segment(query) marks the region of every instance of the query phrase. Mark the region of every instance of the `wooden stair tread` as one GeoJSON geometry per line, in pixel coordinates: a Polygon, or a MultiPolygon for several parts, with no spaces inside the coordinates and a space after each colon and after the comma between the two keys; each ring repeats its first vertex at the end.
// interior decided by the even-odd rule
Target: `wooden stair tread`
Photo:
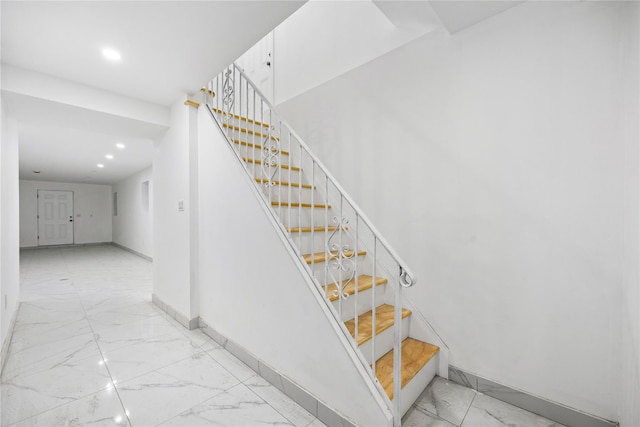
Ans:
{"type": "MultiPolygon", "coordinates": [[[[402,380],[401,387],[405,386],[441,349],[437,346],[430,344],[411,338],[407,338],[402,343],[401,353],[402,357],[401,376],[402,380]]],[[[394,360],[393,349],[379,359],[376,363],[376,376],[390,399],[393,399],[393,358],[394,360]]]]}
{"type": "MultiPolygon", "coordinates": [[[[302,255],[304,259],[307,264],[311,264],[313,259],[313,263],[318,263],[325,262],[326,258],[326,252],[318,252],[318,253],[302,255]]],[[[354,254],[354,250],[350,250],[345,252],[346,256],[350,257],[354,254]]],[[[332,252],[329,260],[337,259],[336,252],[332,252]]],[[[358,251],[358,256],[366,255],[366,251],[358,251]]]]}
{"type": "MultiPolygon", "coordinates": [[[[233,142],[236,144],[242,145],[250,147],[261,150],[263,150],[265,147],[259,144],[256,144],[244,141],[238,139],[234,139],[233,142]]],[[[284,155],[288,155],[290,154],[288,151],[284,150],[280,150],[280,154],[284,155]]]]}
{"type": "Polygon", "coordinates": [[[272,201],[271,204],[273,206],[297,207],[310,208],[323,208],[321,209],[327,208],[331,209],[331,205],[317,204],[303,203],[293,202],[295,203],[284,202],[272,201]]]}
{"type": "MultiPolygon", "coordinates": [[[[288,232],[293,233],[310,233],[312,230],[312,227],[303,227],[301,228],[295,227],[293,228],[287,229],[288,232]]],[[[335,226],[330,226],[326,228],[324,227],[314,227],[313,230],[315,232],[321,233],[327,231],[334,231],[338,228],[335,226]]]]}
{"type": "MultiPolygon", "coordinates": [[[[214,112],[215,112],[222,115],[228,115],[236,119],[244,121],[253,124],[267,128],[269,127],[269,124],[261,122],[231,113],[231,114],[219,109],[213,108],[214,112]]],[[[205,88],[201,88],[202,91],[205,88]]],[[[211,91],[208,92],[212,93],[211,91]]]]}
{"type": "MultiPolygon", "coordinates": [[[[280,167],[283,169],[290,169],[293,171],[298,171],[302,170],[299,167],[286,165],[287,164],[283,164],[276,166],[272,166],[275,167],[280,167]]],[[[254,159],[242,157],[243,161],[250,163],[260,164],[264,163],[259,159],[254,159]]]]}
{"type": "MultiPolygon", "coordinates": [[[[230,125],[226,123],[223,123],[223,127],[229,128],[236,131],[253,135],[260,137],[269,137],[269,135],[264,133],[245,128],[240,127],[235,125],[230,125]]],[[[279,138],[272,135],[271,134],[270,138],[275,141],[279,140],[279,138]]]]}
{"type": "MultiPolygon", "coordinates": [[[[384,304],[376,307],[376,329],[375,334],[377,335],[394,325],[395,321],[394,314],[394,306],[384,304]]],[[[370,340],[373,336],[372,332],[373,328],[372,322],[373,314],[373,310],[371,310],[358,316],[358,335],[357,342],[359,346],[370,340]]],[[[352,319],[344,323],[350,333],[355,339],[355,319],[352,319]]],[[[407,309],[402,309],[401,312],[402,320],[412,314],[411,311],[407,309]]]]}
{"type": "MultiPolygon", "coordinates": [[[[297,187],[301,187],[307,189],[311,189],[315,188],[314,186],[307,184],[292,183],[283,181],[275,180],[272,181],[277,185],[288,186],[297,187]]],[[[256,182],[261,183],[267,183],[269,180],[265,178],[255,178],[256,182]]]]}
{"type": "MultiPolygon", "coordinates": [[[[364,275],[359,276],[357,281],[358,287],[358,292],[362,292],[372,288],[373,280],[373,276],[364,275]]],[[[355,294],[356,285],[356,281],[354,277],[350,283],[348,278],[342,282],[344,287],[343,294],[351,295],[355,294]],[[349,282],[345,287],[344,285],[347,282],[349,282]]],[[[327,286],[327,298],[332,302],[338,300],[339,296],[340,295],[334,294],[337,289],[337,285],[333,283],[327,286]]],[[[385,284],[388,282],[386,278],[378,277],[376,279],[376,284],[377,286],[385,284]]]]}

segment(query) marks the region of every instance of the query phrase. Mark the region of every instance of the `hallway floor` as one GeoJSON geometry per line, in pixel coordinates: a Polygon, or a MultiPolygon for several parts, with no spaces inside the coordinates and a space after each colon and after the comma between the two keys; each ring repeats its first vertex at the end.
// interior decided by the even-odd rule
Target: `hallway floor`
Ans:
{"type": "MultiPolygon", "coordinates": [[[[321,422],[263,379],[199,330],[188,331],[151,303],[151,263],[116,247],[98,246],[21,250],[21,304],[2,377],[1,390],[1,426],[190,426],[253,426],[268,425],[323,426],[321,422]]],[[[557,426],[550,421],[439,378],[430,386],[404,420],[406,426],[465,427],[504,426],[557,426]]]]}

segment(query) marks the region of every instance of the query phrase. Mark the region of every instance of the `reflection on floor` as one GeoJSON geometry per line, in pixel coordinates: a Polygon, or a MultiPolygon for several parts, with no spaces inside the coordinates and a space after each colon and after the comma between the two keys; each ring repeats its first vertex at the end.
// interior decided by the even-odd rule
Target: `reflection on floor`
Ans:
{"type": "MultiPolygon", "coordinates": [[[[1,426],[74,426],[78,425],[167,426],[200,426],[213,425],[236,426],[319,426],[323,424],[200,331],[188,331],[151,303],[151,263],[115,247],[107,245],[80,247],[22,250],[21,255],[21,305],[1,382],[2,410],[1,426]]],[[[437,377],[405,418],[404,426],[555,426],[552,422],[437,377]]]]}

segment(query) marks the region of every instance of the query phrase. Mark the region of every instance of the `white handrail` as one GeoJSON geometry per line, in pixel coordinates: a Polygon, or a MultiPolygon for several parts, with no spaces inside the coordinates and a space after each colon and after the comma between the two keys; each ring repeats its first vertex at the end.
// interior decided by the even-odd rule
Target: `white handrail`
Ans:
{"type": "Polygon", "coordinates": [[[270,102],[254,84],[242,69],[234,62],[233,64],[239,73],[252,87],[255,92],[260,95],[270,110],[274,112],[279,121],[283,124],[287,126],[291,133],[328,178],[338,191],[347,201],[351,205],[373,234],[377,236],[378,240],[404,271],[404,275],[410,279],[410,283],[402,285],[406,287],[413,286],[417,281],[415,274],[409,269],[407,265],[383,236],[367,217],[359,206],[353,200],[321,161],[317,158],[304,141],[286,121],[280,118],[274,107],[270,102]]]}
{"type": "Polygon", "coordinates": [[[204,95],[212,101],[209,111],[256,187],[264,182],[260,194],[280,228],[319,290],[328,298],[328,288],[335,286],[337,293],[337,308],[333,307],[327,298],[323,298],[348,340],[376,388],[392,413],[394,426],[399,426],[402,414],[400,402],[401,382],[402,288],[416,284],[416,277],[364,213],[295,131],[278,115],[273,106],[244,72],[234,63],[211,82],[204,95]],[[377,270],[378,265],[392,277],[396,277],[393,340],[393,401],[387,396],[376,376],[377,360],[385,349],[376,347],[377,278],[385,279],[377,270]],[[360,273],[371,274],[371,318],[372,328],[370,361],[367,361],[359,346],[358,303],[358,284],[360,273]],[[352,337],[343,321],[344,300],[350,297],[344,288],[354,285],[353,304],[355,329],[352,337]],[[323,230],[325,247],[321,253],[315,253],[315,210],[322,207],[325,216],[323,230]],[[310,208],[311,224],[310,228],[311,252],[308,259],[303,259],[303,208],[310,208]],[[297,183],[292,178],[293,164],[291,158],[297,154],[300,168],[305,160],[311,164],[311,184],[303,184],[302,169],[297,168],[297,183]],[[336,225],[329,227],[330,189],[337,191],[339,199],[338,215],[332,217],[336,225]],[[372,238],[372,273],[364,273],[367,266],[359,267],[358,256],[366,254],[369,259],[369,248],[365,239],[372,238]],[[316,189],[316,166],[321,174],[325,193],[324,205],[316,205],[316,190],[321,197],[323,192],[316,189]],[[288,198],[282,200],[283,168],[288,169],[288,198]],[[315,272],[316,263],[324,263],[324,278],[322,284],[315,272]],[[380,251],[387,255],[386,261],[392,261],[397,273],[393,273],[385,267],[380,251]],[[303,185],[311,189],[311,203],[303,203],[303,185]],[[349,223],[350,215],[355,216],[355,238],[351,233],[349,223]],[[286,153],[282,148],[285,129],[289,146],[286,153]],[[246,127],[236,126],[232,119],[246,120],[246,127]],[[293,232],[292,212],[298,223],[297,232],[293,232]],[[292,199],[292,189],[297,186],[297,203],[292,199]],[[361,224],[367,233],[364,238],[359,233],[361,224]],[[213,107],[213,97],[217,95],[217,108],[213,107]],[[343,241],[344,237],[353,242],[352,246],[343,241]],[[281,162],[284,155],[288,157],[287,164],[281,162]],[[329,269],[330,263],[333,271],[337,270],[337,278],[329,269]],[[345,213],[344,202],[351,208],[345,213]],[[253,90],[253,103],[248,101],[253,90]],[[256,107],[256,95],[260,102],[256,107]],[[361,246],[368,251],[360,251],[361,246]],[[298,247],[295,242],[297,234],[298,247]]]}

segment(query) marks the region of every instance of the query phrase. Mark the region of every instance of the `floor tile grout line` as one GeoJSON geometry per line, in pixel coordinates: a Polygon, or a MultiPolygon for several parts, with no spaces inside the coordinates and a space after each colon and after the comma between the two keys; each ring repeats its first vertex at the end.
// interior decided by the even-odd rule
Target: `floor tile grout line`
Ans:
{"type": "MultiPolygon", "coordinates": [[[[80,396],[72,400],[36,413],[22,419],[16,421],[9,426],[12,426],[25,421],[49,412],[65,406],[82,399],[87,397],[101,392],[107,389],[109,387],[105,387],[93,392],[80,396]]],[[[59,258],[63,259],[65,268],[69,274],[70,272],[67,263],[62,253],[58,254],[59,258]]],[[[87,318],[87,324],[88,322],[93,336],[93,331],[90,323],[87,318]]],[[[81,304],[82,309],[86,320],[86,313],[84,309],[81,304]]],[[[110,378],[112,379],[111,375],[107,368],[106,368],[110,378]]],[[[96,341],[96,345],[99,351],[100,349],[96,341]]],[[[62,252],[58,247],[56,250],[62,252]]],[[[86,358],[80,360],[85,360],[92,356],[86,358]]],[[[102,358],[102,351],[100,353],[102,358]]],[[[37,372],[42,372],[45,370],[37,372]]],[[[4,384],[4,381],[1,383],[4,384]]],[[[16,377],[12,377],[15,379],[16,377]]],[[[95,342],[95,335],[94,340],[95,342]]]]}
{"type": "Polygon", "coordinates": [[[471,408],[473,404],[473,403],[478,395],[478,391],[474,390],[474,394],[473,399],[472,399],[466,412],[465,411],[465,415],[462,420],[459,426],[457,427],[462,427],[471,408]]]}
{"type": "MultiPolygon", "coordinates": [[[[4,379],[0,377],[0,384],[4,384],[6,382],[23,376],[28,375],[39,373],[44,371],[44,369],[33,372],[27,373],[27,372],[9,377],[4,379]]],[[[53,341],[49,343],[44,343],[36,344],[32,345],[12,354],[16,355],[39,345],[45,345],[53,343],[53,341]]],[[[23,303],[28,303],[32,301],[24,301],[20,300],[20,304],[18,305],[18,309],[17,316],[19,316],[22,309],[23,303]]],[[[51,357],[57,356],[63,353],[69,349],[65,350],[62,350],[43,359],[38,362],[41,362],[51,357]]],[[[10,350],[14,342],[14,336],[12,333],[11,341],[9,344],[9,348],[10,350]]],[[[65,269],[67,273],[71,273],[70,272],[67,264],[65,260],[65,269]]],[[[64,259],[63,255],[59,253],[58,257],[64,259]]],[[[4,368],[2,371],[2,376],[4,376],[4,368]]],[[[84,361],[86,359],[79,359],[84,361]]],[[[22,285],[22,279],[21,281],[21,287],[22,285]]],[[[73,338],[72,336],[67,338],[73,338]]],[[[8,351],[7,358],[9,355],[8,351]]],[[[88,356],[88,358],[92,356],[88,356]]],[[[86,313],[85,318],[86,320],[86,313]]],[[[58,250],[58,248],[55,249],[58,250]]]]}
{"type": "Polygon", "coordinates": [[[208,351],[203,349],[202,351],[215,362],[219,365],[233,377],[239,381],[239,383],[244,384],[244,382],[250,378],[255,376],[259,374],[254,371],[247,365],[223,347],[220,346],[220,348],[215,348],[211,350],[221,350],[225,351],[228,355],[232,357],[247,367],[247,369],[251,370],[255,373],[245,380],[244,381],[237,377],[237,376],[221,363],[208,351]]]}
{"type": "Polygon", "coordinates": [[[121,397],[112,374],[106,361],[105,356],[96,338],[96,334],[91,323],[88,318],[86,310],[83,304],[81,302],[82,309],[86,319],[88,323],[95,343],[97,348],[100,353],[100,357],[107,372],[111,381],[111,385],[115,392],[121,407],[126,418],[129,426],[132,427],[133,425],[130,419],[123,401],[121,397]]]}
{"type": "Polygon", "coordinates": [[[11,424],[7,425],[7,427],[10,427],[39,416],[55,410],[73,403],[77,401],[88,397],[101,392],[105,390],[106,388],[100,390],[83,395],[68,402],[63,403],[39,412],[32,414],[25,418],[17,420],[11,424]]]}
{"type": "Polygon", "coordinates": [[[206,398],[183,411],[160,422],[155,425],[159,426],[177,417],[186,412],[191,410],[196,407],[206,402],[215,398],[233,388],[243,383],[239,381],[238,383],[232,386],[218,392],[206,398]]]}
{"type": "MultiPolygon", "coordinates": [[[[247,380],[240,382],[254,394],[279,414],[290,423],[295,426],[295,423],[284,414],[268,402],[261,396],[254,391],[252,387],[244,382],[249,380],[248,378],[247,380]]],[[[269,383],[268,387],[272,387],[279,392],[283,393],[270,383],[269,383]]],[[[307,410],[295,402],[294,403],[298,406],[305,411],[309,413],[307,410]]],[[[265,379],[258,374],[256,375],[260,378],[265,379]]],[[[315,420],[316,417],[315,415],[311,414],[315,420]]],[[[309,424],[313,423],[312,420],[309,424]]]]}
{"type": "MultiPolygon", "coordinates": [[[[455,425],[454,423],[444,418],[439,415],[432,412],[427,409],[419,407],[417,404],[414,404],[415,410],[416,410],[421,413],[427,415],[434,417],[437,419],[453,425],[455,425]]],[[[459,427],[461,426],[457,426],[455,427],[459,427]]]]}
{"type": "MultiPolygon", "coordinates": [[[[45,371],[51,369],[51,367],[47,367],[41,369],[35,370],[32,372],[27,372],[27,371],[11,376],[12,377],[2,379],[1,384],[11,380],[24,376],[28,376],[37,374],[45,371]]],[[[48,359],[59,356],[64,353],[71,349],[67,349],[50,355],[45,358],[33,363],[29,364],[29,366],[42,362],[46,361],[48,359]]],[[[90,358],[96,355],[90,355],[77,360],[78,362],[83,361],[90,358]]],[[[57,365],[65,364],[66,360],[62,363],[57,365]]],[[[14,353],[18,355],[22,352],[14,353]]],[[[45,344],[51,344],[50,342],[45,344]]]]}

